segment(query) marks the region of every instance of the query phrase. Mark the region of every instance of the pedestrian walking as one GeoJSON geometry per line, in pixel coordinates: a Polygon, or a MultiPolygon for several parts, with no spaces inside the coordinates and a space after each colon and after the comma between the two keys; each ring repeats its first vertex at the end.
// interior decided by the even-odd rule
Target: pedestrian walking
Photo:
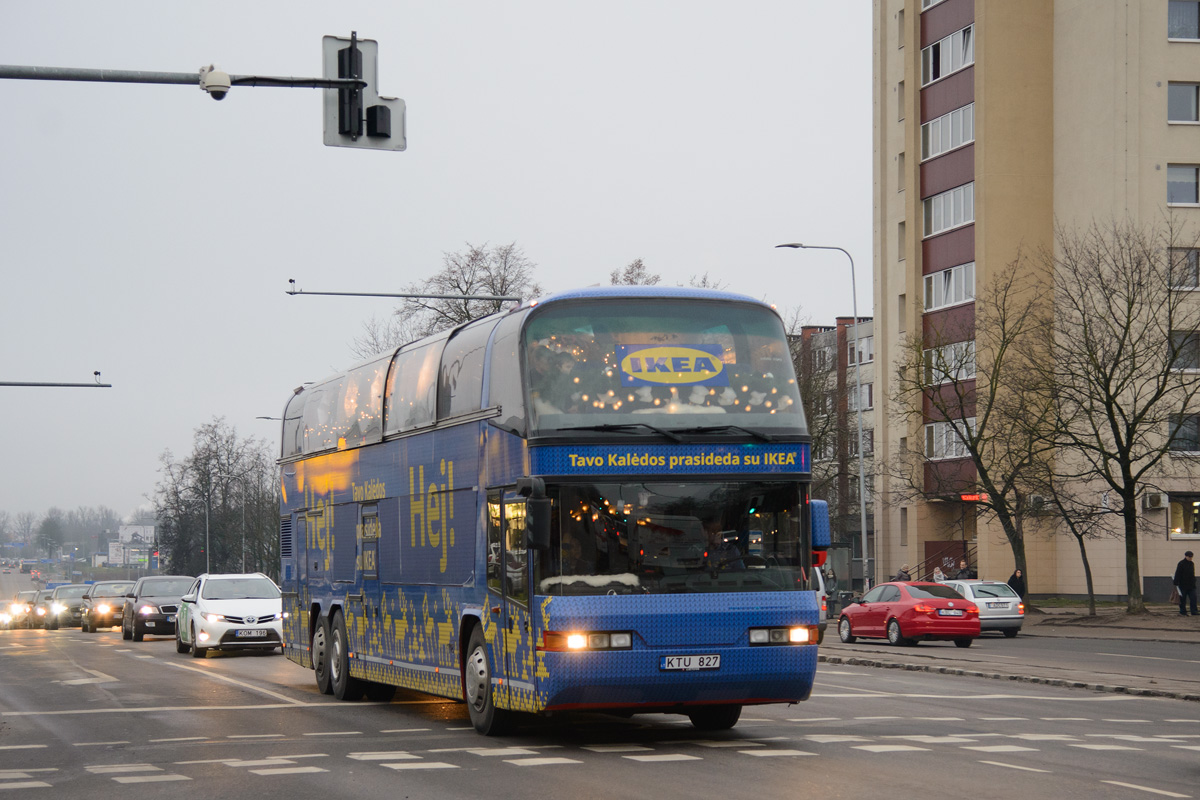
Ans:
{"type": "Polygon", "coordinates": [[[1193,560],[1193,551],[1185,551],[1184,558],[1178,564],[1173,577],[1173,582],[1179,595],[1179,614],[1187,616],[1189,604],[1191,615],[1197,615],[1197,589],[1195,567],[1193,560]]]}
{"type": "Polygon", "coordinates": [[[895,581],[911,581],[910,566],[907,564],[903,564],[897,574],[892,580],[895,581]]]}
{"type": "Polygon", "coordinates": [[[1017,568],[1007,581],[1007,583],[1020,598],[1024,599],[1026,592],[1026,583],[1021,569],[1017,568]]]}

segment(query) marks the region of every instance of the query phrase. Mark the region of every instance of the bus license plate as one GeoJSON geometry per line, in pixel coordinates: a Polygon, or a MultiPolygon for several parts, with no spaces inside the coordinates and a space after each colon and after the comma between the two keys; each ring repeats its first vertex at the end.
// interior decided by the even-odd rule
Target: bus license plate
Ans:
{"type": "Polygon", "coordinates": [[[236,631],[235,636],[239,638],[259,638],[264,637],[268,634],[266,629],[244,629],[236,631]]]}
{"type": "Polygon", "coordinates": [[[705,655],[694,655],[662,656],[660,664],[660,670],[679,671],[713,670],[720,668],[720,654],[707,654],[705,655]]]}
{"type": "Polygon", "coordinates": [[[939,609],[938,614],[942,616],[963,616],[964,612],[960,609],[939,609]]]}

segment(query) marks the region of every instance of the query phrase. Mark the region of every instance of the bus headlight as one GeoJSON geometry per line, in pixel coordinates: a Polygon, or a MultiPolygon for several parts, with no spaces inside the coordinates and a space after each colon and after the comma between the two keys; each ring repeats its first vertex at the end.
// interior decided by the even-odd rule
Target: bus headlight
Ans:
{"type": "Polygon", "coordinates": [[[761,646],[803,644],[815,643],[817,639],[817,631],[811,626],[793,626],[788,627],[754,628],[749,629],[749,643],[753,646],[761,646]]]}
{"type": "Polygon", "coordinates": [[[545,651],[576,651],[627,650],[632,649],[632,631],[604,632],[565,632],[545,631],[539,649],[545,651]]]}

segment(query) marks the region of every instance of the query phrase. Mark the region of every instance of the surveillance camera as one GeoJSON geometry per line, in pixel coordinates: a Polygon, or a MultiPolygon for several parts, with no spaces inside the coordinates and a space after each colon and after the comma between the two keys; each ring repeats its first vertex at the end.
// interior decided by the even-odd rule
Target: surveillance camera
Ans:
{"type": "Polygon", "coordinates": [[[201,67],[199,71],[200,87],[216,100],[223,100],[231,88],[231,79],[228,73],[224,72],[212,65],[201,67]]]}

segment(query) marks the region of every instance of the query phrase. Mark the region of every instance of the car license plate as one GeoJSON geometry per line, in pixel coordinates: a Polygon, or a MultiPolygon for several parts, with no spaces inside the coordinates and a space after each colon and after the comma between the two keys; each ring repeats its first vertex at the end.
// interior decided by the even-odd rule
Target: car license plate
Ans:
{"type": "Polygon", "coordinates": [[[960,609],[939,609],[937,613],[941,616],[963,616],[964,612],[960,609]]]}
{"type": "Polygon", "coordinates": [[[1008,608],[1009,606],[1008,602],[987,602],[987,608],[1000,609],[1008,608]]]}
{"type": "Polygon", "coordinates": [[[169,615],[167,618],[167,622],[172,622],[172,623],[176,621],[176,617],[173,615],[169,615]]]}
{"type": "Polygon", "coordinates": [[[681,671],[712,670],[720,669],[720,654],[706,654],[704,655],[690,655],[662,656],[660,664],[660,670],[681,671]]]}
{"type": "Polygon", "coordinates": [[[239,638],[258,638],[265,637],[268,632],[266,629],[243,629],[235,631],[235,636],[239,638]]]}

